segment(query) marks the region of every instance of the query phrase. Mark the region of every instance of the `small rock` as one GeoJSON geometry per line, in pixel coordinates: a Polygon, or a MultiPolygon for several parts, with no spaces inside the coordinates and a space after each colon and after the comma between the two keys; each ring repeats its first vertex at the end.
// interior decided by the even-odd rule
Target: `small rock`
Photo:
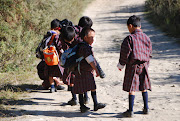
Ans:
{"type": "Polygon", "coordinates": [[[175,85],[173,85],[170,87],[175,87],[175,85]]]}

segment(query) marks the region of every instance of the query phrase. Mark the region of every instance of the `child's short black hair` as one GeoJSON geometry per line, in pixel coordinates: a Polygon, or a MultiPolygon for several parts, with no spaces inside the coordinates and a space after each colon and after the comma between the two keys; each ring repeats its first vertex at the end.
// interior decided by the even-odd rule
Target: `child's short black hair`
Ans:
{"type": "Polygon", "coordinates": [[[56,29],[54,28],[60,27],[60,20],[56,19],[55,19],[51,21],[51,29],[56,29]]]}
{"type": "Polygon", "coordinates": [[[140,17],[134,15],[130,17],[129,18],[127,21],[127,25],[130,25],[131,24],[135,27],[140,27],[141,25],[140,17]]]}
{"type": "Polygon", "coordinates": [[[84,40],[85,35],[86,37],[90,31],[94,31],[95,33],[95,30],[90,27],[84,27],[81,32],[80,35],[82,40],[83,38],[84,40]]]}
{"type": "Polygon", "coordinates": [[[90,28],[93,24],[93,23],[91,19],[92,18],[87,17],[89,16],[84,16],[82,17],[81,17],[79,21],[78,26],[83,27],[89,26],[90,28]]]}
{"type": "Polygon", "coordinates": [[[72,41],[72,40],[75,36],[75,31],[73,27],[71,26],[65,26],[64,28],[63,26],[62,32],[61,30],[62,38],[69,42],[72,41]]]}

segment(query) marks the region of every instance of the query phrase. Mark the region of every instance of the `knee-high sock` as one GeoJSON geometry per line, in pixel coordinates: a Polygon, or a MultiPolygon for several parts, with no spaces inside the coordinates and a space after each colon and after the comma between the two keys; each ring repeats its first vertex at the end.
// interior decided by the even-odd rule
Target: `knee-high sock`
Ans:
{"type": "Polygon", "coordinates": [[[142,92],[142,94],[144,105],[145,110],[146,109],[150,108],[148,106],[148,92],[146,91],[147,92],[142,92]]]}
{"type": "Polygon", "coordinates": [[[81,107],[86,106],[84,104],[83,95],[84,94],[79,94],[79,102],[81,107]]]}
{"type": "Polygon", "coordinates": [[[133,111],[133,107],[134,103],[135,95],[129,95],[129,111],[133,111]]]}
{"type": "Polygon", "coordinates": [[[94,104],[95,107],[98,103],[97,100],[96,91],[91,91],[91,94],[94,104]]]}
{"type": "Polygon", "coordinates": [[[87,100],[88,96],[86,91],[84,94],[84,98],[86,98],[87,100]]]}
{"type": "Polygon", "coordinates": [[[55,88],[54,84],[51,84],[51,88],[55,88]]]}
{"type": "Polygon", "coordinates": [[[72,98],[73,100],[77,100],[76,94],[74,94],[73,89],[73,87],[70,87],[71,95],[72,93],[72,98]]]}

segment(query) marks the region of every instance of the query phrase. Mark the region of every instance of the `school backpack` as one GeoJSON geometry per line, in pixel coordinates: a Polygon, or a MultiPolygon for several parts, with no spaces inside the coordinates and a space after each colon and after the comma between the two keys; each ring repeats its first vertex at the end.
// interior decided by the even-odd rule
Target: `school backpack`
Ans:
{"type": "Polygon", "coordinates": [[[47,45],[43,50],[44,59],[47,65],[51,66],[58,65],[59,61],[59,55],[56,49],[56,48],[55,44],[56,46],[56,43],[54,43],[55,45],[52,45],[53,42],[56,35],[57,34],[53,34],[50,40],[47,45]]]}
{"type": "Polygon", "coordinates": [[[43,51],[47,44],[50,40],[52,36],[54,33],[53,34],[50,30],[50,32],[47,32],[47,33],[41,41],[36,49],[36,57],[40,59],[44,59],[43,51]]]}
{"type": "Polygon", "coordinates": [[[82,43],[79,43],[72,48],[70,48],[64,51],[61,56],[60,59],[60,65],[63,67],[68,69],[68,72],[73,71],[74,71],[74,70],[78,65],[78,70],[80,73],[80,63],[83,58],[84,60],[84,57],[83,56],[79,57],[77,54],[77,52],[81,44],[84,44],[84,42],[80,42],[82,43]]]}

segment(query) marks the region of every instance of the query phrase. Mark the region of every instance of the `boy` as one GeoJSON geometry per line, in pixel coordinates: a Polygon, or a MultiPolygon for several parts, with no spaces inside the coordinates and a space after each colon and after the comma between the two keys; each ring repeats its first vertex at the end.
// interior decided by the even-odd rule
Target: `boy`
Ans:
{"type": "MultiPolygon", "coordinates": [[[[82,16],[79,21],[78,24],[79,25],[74,26],[75,32],[76,33],[75,36],[74,41],[71,42],[71,44],[67,43],[69,47],[72,47],[76,45],[80,42],[82,42],[82,40],[80,36],[80,34],[82,30],[82,28],[87,27],[91,27],[93,24],[92,19],[87,16],[82,16]]],[[[75,93],[74,95],[73,88],[74,84],[73,83],[75,77],[73,73],[72,72],[69,76],[71,77],[68,80],[68,82],[70,82],[69,86],[68,84],[68,90],[71,91],[72,97],[72,99],[68,101],[68,104],[72,106],[75,105],[79,104],[77,102],[77,98],[75,93]]],[[[85,92],[84,95],[84,103],[87,104],[88,104],[90,99],[89,98],[87,94],[87,92],[85,92]]],[[[64,81],[67,80],[68,73],[67,75],[66,70],[67,72],[66,68],[63,75],[63,79],[64,83],[68,83],[64,81]]]]}
{"type": "Polygon", "coordinates": [[[83,94],[84,92],[91,91],[91,95],[94,103],[94,111],[98,111],[97,110],[105,107],[106,105],[102,103],[98,103],[97,101],[96,90],[96,86],[93,74],[94,69],[96,73],[96,76],[99,76],[98,69],[97,71],[95,60],[93,55],[92,48],[91,46],[94,41],[95,33],[95,32],[92,28],[88,27],[84,27],[82,30],[81,34],[81,38],[83,39],[84,44],[82,44],[80,45],[78,50],[77,53],[80,58],[82,56],[86,59],[83,59],[80,63],[80,74],[78,70],[79,69],[75,69],[74,74],[75,72],[75,77],[73,90],[75,94],[79,94],[80,111],[83,113],[89,110],[91,108],[89,108],[84,105],[83,94]]]}
{"type": "Polygon", "coordinates": [[[121,46],[119,62],[117,66],[120,71],[124,68],[125,64],[126,66],[124,79],[123,86],[123,90],[129,92],[129,109],[125,112],[123,114],[124,117],[132,117],[133,115],[133,109],[135,94],[136,91],[142,91],[142,95],[144,103],[143,113],[147,115],[149,111],[148,102],[148,95],[147,90],[151,90],[151,86],[148,73],[149,62],[151,57],[152,50],[152,46],[150,38],[144,33],[142,32],[140,18],[134,15],[127,20],[127,27],[129,31],[131,34],[125,38],[121,46]]]}
{"type": "MultiPolygon", "coordinates": [[[[62,67],[60,71],[60,66],[59,65],[49,66],[46,64],[45,65],[45,70],[44,68],[45,72],[45,75],[48,75],[49,79],[48,77],[50,85],[51,89],[50,87],[50,92],[52,93],[56,91],[54,83],[54,79],[56,81],[60,79],[58,78],[62,78],[62,73],[61,71],[63,71],[62,67]]],[[[59,38],[60,30],[59,32],[60,28],[60,21],[58,19],[54,19],[51,23],[51,31],[48,31],[52,34],[55,34],[55,37],[52,44],[50,45],[55,45],[56,47],[56,49],[59,55],[60,52],[60,47],[59,38]]],[[[48,42],[47,43],[48,45],[48,42]]]]}

